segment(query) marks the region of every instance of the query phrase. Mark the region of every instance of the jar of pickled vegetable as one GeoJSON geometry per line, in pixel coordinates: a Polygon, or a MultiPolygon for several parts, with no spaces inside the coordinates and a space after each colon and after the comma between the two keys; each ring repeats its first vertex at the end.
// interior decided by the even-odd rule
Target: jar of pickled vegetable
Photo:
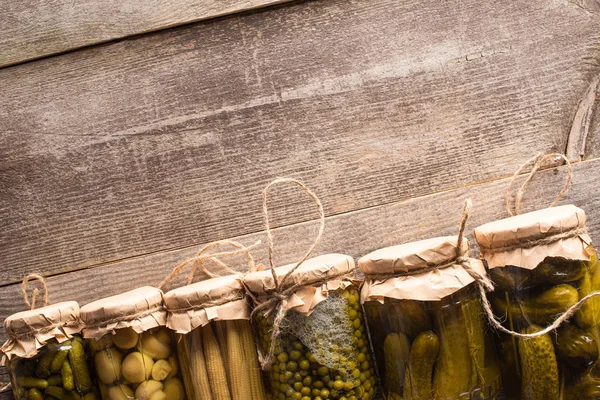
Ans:
{"type": "Polygon", "coordinates": [[[176,354],[176,343],[170,330],[166,328],[167,314],[163,304],[163,294],[159,289],[151,287],[143,287],[119,295],[106,298],[87,304],[81,308],[81,318],[85,324],[83,334],[89,345],[89,356],[94,367],[93,371],[97,380],[103,400],[184,400],[186,397],[179,364],[176,354]]]}
{"type": "MultiPolygon", "coordinates": [[[[494,399],[500,390],[500,370],[492,340],[489,336],[481,303],[473,278],[458,261],[457,236],[447,236],[380,249],[359,259],[359,268],[365,275],[365,281],[361,290],[361,296],[373,342],[384,393],[387,399],[421,400],[494,399]]],[[[485,269],[479,260],[463,258],[460,262],[468,262],[468,267],[485,276],[485,269]]],[[[460,255],[468,250],[468,241],[463,239],[460,255]]]]}
{"type": "MultiPolygon", "coordinates": [[[[376,377],[370,354],[369,338],[364,324],[354,272],[355,262],[350,256],[336,254],[330,254],[307,260],[292,272],[279,291],[294,288],[280,305],[286,313],[280,326],[281,332],[276,338],[274,352],[267,375],[267,389],[271,399],[373,399],[376,392],[376,377]]],[[[259,304],[271,299],[276,288],[271,270],[249,273],[244,279],[245,284],[259,304]]],[[[269,354],[273,333],[275,312],[258,311],[255,316],[263,354],[269,354]]],[[[279,281],[297,264],[274,268],[279,281]]]]}
{"type": "Polygon", "coordinates": [[[210,279],[175,289],[165,294],[165,302],[168,312],[167,326],[181,336],[177,338],[177,352],[187,393],[194,399],[218,399],[245,400],[266,399],[254,338],[250,321],[250,306],[245,297],[245,292],[239,275],[232,275],[210,279]]]}
{"type": "MultiPolygon", "coordinates": [[[[546,327],[583,297],[600,288],[600,266],[586,229],[586,217],[584,211],[571,204],[537,211],[485,224],[475,229],[475,234],[483,259],[487,262],[490,278],[494,281],[496,290],[488,295],[495,315],[504,321],[503,326],[517,333],[534,333],[546,327]]],[[[600,366],[598,362],[600,338],[600,297],[591,297],[574,315],[554,332],[532,338],[519,338],[509,334],[502,334],[498,342],[507,394],[512,398],[531,399],[600,399],[600,366]]]]}
{"type": "Polygon", "coordinates": [[[2,348],[3,360],[8,364],[15,400],[38,400],[47,399],[70,400],[74,399],[93,400],[98,398],[97,389],[93,382],[86,357],[84,340],[78,335],[83,326],[79,317],[79,306],[75,301],[68,301],[14,314],[5,319],[4,325],[9,338],[2,348]]]}

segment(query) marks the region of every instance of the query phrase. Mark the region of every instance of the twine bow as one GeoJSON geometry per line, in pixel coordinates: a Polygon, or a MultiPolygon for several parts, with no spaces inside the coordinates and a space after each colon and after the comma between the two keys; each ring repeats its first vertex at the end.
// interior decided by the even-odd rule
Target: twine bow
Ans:
{"type": "Polygon", "coordinates": [[[187,281],[188,285],[192,283],[198,266],[205,274],[211,278],[221,277],[209,271],[206,266],[206,261],[210,260],[215,263],[230,274],[236,274],[241,275],[242,273],[231,268],[219,259],[219,257],[232,257],[241,254],[245,254],[248,261],[248,271],[253,272],[257,270],[254,259],[249,251],[257,246],[262,242],[258,241],[251,245],[247,246],[232,240],[220,240],[208,244],[198,251],[195,256],[177,265],[165,278],[157,287],[162,290],[170,281],[181,273],[185,267],[191,264],[191,269],[187,281]],[[205,253],[210,249],[219,246],[232,246],[236,250],[228,251],[223,251],[215,253],[205,253]]]}
{"type": "Polygon", "coordinates": [[[274,283],[275,289],[269,293],[270,298],[263,300],[252,297],[255,303],[255,307],[251,315],[252,320],[257,313],[262,311],[265,316],[274,315],[272,333],[268,353],[264,355],[262,349],[258,346],[259,361],[263,370],[267,370],[270,368],[274,354],[276,342],[281,330],[281,324],[287,312],[287,304],[288,300],[298,288],[305,286],[301,282],[286,288],[286,285],[291,278],[291,275],[306,261],[320,241],[324,230],[325,220],[325,216],[322,204],[316,195],[301,182],[295,179],[287,178],[278,178],[267,185],[262,194],[263,198],[263,210],[268,247],[269,264],[274,283]],[[299,187],[303,192],[307,194],[316,205],[318,209],[320,220],[320,224],[318,233],[313,243],[302,259],[298,262],[279,280],[275,268],[273,257],[274,256],[273,239],[270,225],[267,199],[269,190],[274,186],[282,183],[292,183],[299,187]]]}
{"type": "Polygon", "coordinates": [[[47,285],[44,278],[40,275],[36,274],[29,274],[22,282],[21,290],[25,304],[32,310],[35,308],[36,299],[40,292],[39,288],[34,288],[31,298],[31,303],[29,300],[26,289],[27,289],[27,283],[31,280],[38,280],[41,284],[44,292],[43,297],[43,303],[45,307],[50,304],[48,297],[48,290],[47,285]]]}
{"type": "Polygon", "coordinates": [[[545,155],[538,153],[538,154],[524,163],[516,170],[511,179],[505,193],[505,200],[506,208],[510,216],[516,215],[520,215],[520,207],[525,190],[535,174],[549,161],[558,158],[562,158],[565,162],[568,169],[567,177],[563,187],[550,206],[551,207],[555,206],[565,193],[567,190],[571,182],[573,172],[571,163],[565,155],[558,153],[553,153],[545,155]],[[533,162],[533,167],[515,196],[515,211],[513,214],[510,203],[510,191],[514,182],[523,169],[533,162]]]}

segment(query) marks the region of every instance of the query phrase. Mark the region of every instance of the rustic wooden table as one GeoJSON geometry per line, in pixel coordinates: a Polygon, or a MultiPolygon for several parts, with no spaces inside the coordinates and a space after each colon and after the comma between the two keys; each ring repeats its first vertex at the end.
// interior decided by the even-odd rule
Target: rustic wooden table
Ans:
{"type": "MultiPolygon", "coordinates": [[[[342,252],[357,257],[383,246],[455,232],[462,202],[470,197],[474,204],[469,229],[479,224],[505,216],[504,193],[509,178],[522,162],[539,152],[565,152],[574,163],[574,180],[561,204],[573,203],[587,210],[591,237],[600,237],[600,117],[593,97],[600,67],[600,4],[593,0],[476,1],[346,0],[297,1],[265,0],[170,1],[150,6],[139,0],[124,3],[59,0],[52,2],[0,2],[0,79],[2,90],[0,98],[0,319],[25,308],[18,283],[31,271],[47,276],[51,301],[78,300],[81,304],[142,285],[157,285],[172,267],[193,254],[205,243],[229,237],[248,244],[264,238],[260,191],[273,177],[289,176],[301,179],[320,196],[327,214],[325,235],[315,254],[342,252]]],[[[291,188],[272,194],[277,264],[292,262],[303,254],[316,231],[314,208],[291,188]]],[[[565,167],[555,166],[537,175],[524,199],[528,210],[548,206],[564,180],[565,167]]],[[[256,249],[256,259],[265,261],[265,246],[256,249]]]]}

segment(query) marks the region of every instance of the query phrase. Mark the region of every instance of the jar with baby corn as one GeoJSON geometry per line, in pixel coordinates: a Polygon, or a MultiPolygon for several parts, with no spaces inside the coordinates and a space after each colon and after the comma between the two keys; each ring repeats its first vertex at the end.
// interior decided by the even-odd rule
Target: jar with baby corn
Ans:
{"type": "Polygon", "coordinates": [[[106,298],[87,304],[81,308],[81,318],[85,325],[83,333],[88,345],[89,356],[92,362],[94,376],[97,380],[103,400],[183,400],[187,398],[181,376],[181,372],[176,353],[176,343],[170,330],[166,328],[167,314],[163,302],[163,292],[153,287],[143,287],[119,295],[106,298]]]}
{"type": "Polygon", "coordinates": [[[3,362],[7,364],[10,374],[15,400],[40,400],[47,399],[70,400],[94,400],[99,398],[98,391],[90,373],[83,340],[79,334],[83,326],[79,317],[79,306],[75,301],[69,301],[46,306],[41,308],[17,313],[10,316],[5,320],[4,325],[9,338],[2,348],[3,362]]]}
{"type": "Polygon", "coordinates": [[[369,339],[359,301],[358,282],[354,275],[355,262],[351,257],[339,254],[329,254],[304,261],[296,268],[296,264],[274,268],[275,278],[271,270],[255,272],[245,275],[244,282],[254,299],[256,308],[253,317],[260,341],[262,367],[266,370],[268,398],[275,400],[298,399],[302,400],[319,399],[358,399],[369,400],[374,398],[377,388],[375,372],[370,353],[369,339]]]}
{"type": "Polygon", "coordinates": [[[600,297],[591,297],[581,303],[579,309],[577,304],[595,291],[600,290],[600,263],[586,231],[586,214],[574,204],[544,209],[491,222],[475,228],[475,236],[496,289],[488,295],[494,314],[503,322],[496,328],[501,331],[497,344],[502,364],[504,385],[507,396],[524,400],[587,400],[600,398],[600,297]],[[559,327],[548,332],[546,328],[558,323],[559,327]],[[573,314],[564,314],[570,309],[576,310],[573,314]]]}
{"type": "Polygon", "coordinates": [[[254,338],[250,321],[250,306],[244,295],[244,288],[239,275],[231,275],[206,280],[172,290],[165,294],[165,302],[168,312],[167,326],[177,333],[177,353],[185,386],[190,399],[215,400],[247,400],[266,399],[254,338]]]}
{"type": "Polygon", "coordinates": [[[478,275],[485,275],[485,269],[480,261],[463,256],[468,250],[468,241],[463,238],[458,249],[458,236],[447,236],[379,249],[359,259],[359,268],[365,275],[365,281],[361,289],[361,297],[372,338],[383,390],[386,399],[422,400],[493,399],[498,395],[500,388],[500,370],[485,318],[473,275],[466,268],[472,269],[478,275]]]}

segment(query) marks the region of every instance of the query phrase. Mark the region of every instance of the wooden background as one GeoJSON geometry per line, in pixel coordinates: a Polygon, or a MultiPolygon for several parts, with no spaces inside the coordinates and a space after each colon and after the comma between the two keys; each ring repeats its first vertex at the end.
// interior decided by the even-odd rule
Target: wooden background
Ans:
{"type": "MultiPolygon", "coordinates": [[[[600,238],[600,113],[594,113],[600,66],[600,0],[547,0],[482,2],[477,0],[332,0],[298,1],[264,0],[201,0],[104,2],[92,0],[54,0],[50,2],[0,2],[0,319],[25,308],[18,283],[31,271],[46,275],[52,302],[75,299],[81,304],[143,285],[157,285],[170,269],[210,241],[232,237],[246,244],[263,239],[255,258],[266,261],[260,190],[276,176],[300,178],[321,197],[327,215],[325,235],[315,254],[341,252],[357,257],[380,247],[455,232],[463,200],[470,197],[474,204],[469,227],[506,216],[503,196],[509,177],[524,161],[539,152],[566,152],[574,164],[573,184],[560,204],[574,203],[586,210],[592,238],[600,238]]],[[[316,210],[296,188],[282,187],[271,195],[278,264],[292,262],[304,253],[316,231],[316,210]]],[[[566,167],[554,166],[537,175],[524,199],[526,211],[548,205],[563,183],[566,167]]],[[[2,368],[0,381],[8,379],[2,368]]]]}

